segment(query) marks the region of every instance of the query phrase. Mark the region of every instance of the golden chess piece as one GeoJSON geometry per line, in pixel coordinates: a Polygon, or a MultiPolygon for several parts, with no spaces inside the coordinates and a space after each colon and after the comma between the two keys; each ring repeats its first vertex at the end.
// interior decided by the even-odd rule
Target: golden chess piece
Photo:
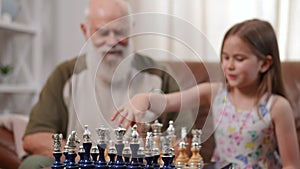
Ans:
{"type": "Polygon", "coordinates": [[[201,146],[196,143],[192,143],[192,147],[191,149],[192,155],[190,159],[188,161],[189,168],[199,168],[197,167],[202,166],[203,162],[203,159],[199,152],[201,147],[201,146]]]}
{"type": "Polygon", "coordinates": [[[201,168],[203,165],[203,159],[200,154],[199,151],[200,153],[201,143],[201,139],[200,139],[202,132],[203,131],[195,129],[193,130],[192,131],[193,137],[191,150],[192,154],[191,158],[189,159],[188,164],[189,168],[201,168]]]}
{"type": "Polygon", "coordinates": [[[179,143],[179,149],[178,147],[179,154],[177,158],[175,160],[175,164],[177,168],[184,168],[186,165],[189,159],[189,158],[186,152],[186,143],[183,141],[179,143]]]}
{"type": "Polygon", "coordinates": [[[158,149],[159,151],[160,156],[158,160],[158,162],[161,166],[163,163],[163,161],[161,157],[162,154],[161,149],[161,138],[162,134],[161,130],[163,126],[163,125],[161,122],[160,124],[158,120],[155,120],[154,123],[151,124],[151,128],[153,133],[153,138],[154,148],[158,149]]]}

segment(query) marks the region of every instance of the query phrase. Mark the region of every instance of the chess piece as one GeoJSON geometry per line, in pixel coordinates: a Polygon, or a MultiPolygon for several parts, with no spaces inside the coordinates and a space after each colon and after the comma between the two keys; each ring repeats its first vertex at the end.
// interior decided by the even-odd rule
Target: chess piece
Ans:
{"type": "Polygon", "coordinates": [[[78,166],[81,167],[82,167],[82,165],[84,161],[84,157],[85,151],[82,145],[79,146],[78,154],[80,158],[80,160],[78,162],[78,166]]]}
{"type": "Polygon", "coordinates": [[[114,145],[114,143],[111,139],[109,142],[108,156],[109,156],[108,168],[111,168],[109,169],[113,168],[113,167],[115,164],[115,160],[117,153],[117,151],[114,145]]]}
{"type": "Polygon", "coordinates": [[[153,137],[152,132],[147,132],[147,135],[145,141],[146,142],[145,145],[145,156],[146,164],[144,168],[145,169],[154,169],[153,166],[153,162],[152,164],[153,160],[153,137]]]}
{"type": "Polygon", "coordinates": [[[161,138],[162,140],[161,139],[162,151],[162,156],[163,164],[162,169],[171,169],[171,167],[170,166],[172,162],[170,161],[173,159],[173,155],[171,151],[171,136],[170,138],[167,134],[167,136],[161,138]]]}
{"type": "Polygon", "coordinates": [[[176,167],[174,163],[175,153],[175,152],[174,148],[170,147],[170,152],[171,158],[169,166],[171,169],[176,169],[176,167]]]}
{"type": "Polygon", "coordinates": [[[123,150],[123,154],[125,165],[126,166],[129,164],[131,155],[131,150],[130,149],[128,140],[125,140],[124,146],[125,144],[125,146],[123,150]]]}
{"type": "Polygon", "coordinates": [[[192,150],[192,155],[188,162],[189,168],[199,168],[203,166],[203,159],[199,153],[201,146],[201,139],[200,139],[202,132],[201,130],[193,129],[192,132],[193,136],[192,143],[191,152],[192,150]]]}
{"type": "Polygon", "coordinates": [[[141,124],[142,128],[141,133],[141,137],[143,140],[144,143],[147,135],[147,132],[150,132],[151,128],[151,127],[150,123],[146,122],[147,123],[143,123],[141,124]]]}
{"type": "Polygon", "coordinates": [[[159,159],[160,157],[160,153],[158,148],[153,148],[153,159],[152,163],[153,169],[160,169],[159,159]]]}
{"type": "Polygon", "coordinates": [[[99,154],[99,150],[98,150],[97,146],[93,146],[91,150],[91,154],[93,162],[95,163],[97,160],[99,154]]]}
{"type": "Polygon", "coordinates": [[[137,126],[136,124],[132,127],[132,131],[131,138],[130,147],[132,154],[131,160],[128,166],[127,165],[127,169],[140,169],[140,166],[138,161],[138,157],[139,141],[139,135],[137,131],[137,126]]]}
{"type": "Polygon", "coordinates": [[[91,155],[90,153],[92,145],[91,137],[91,133],[89,129],[88,130],[88,125],[86,125],[84,126],[85,130],[84,128],[83,139],[83,147],[85,151],[84,158],[83,163],[82,161],[81,169],[89,169],[94,168],[94,165],[92,161],[91,160],[91,155]]]}
{"type": "Polygon", "coordinates": [[[123,149],[123,153],[124,161],[126,166],[129,164],[131,155],[130,147],[126,147],[123,149]]]}
{"type": "Polygon", "coordinates": [[[170,152],[172,155],[172,160],[170,162],[170,168],[175,168],[174,162],[175,154],[173,146],[174,148],[176,141],[175,129],[174,124],[174,123],[171,119],[169,122],[169,125],[167,129],[167,135],[168,139],[170,142],[170,152]]]}
{"type": "Polygon", "coordinates": [[[151,127],[153,134],[153,141],[156,143],[154,144],[160,151],[161,146],[160,142],[161,136],[162,135],[161,130],[163,126],[163,124],[159,123],[158,120],[154,120],[156,121],[152,124],[151,123],[151,127]]]}
{"type": "Polygon", "coordinates": [[[158,148],[159,152],[158,164],[159,162],[160,166],[163,162],[161,158],[162,151],[161,148],[161,138],[162,134],[161,130],[163,126],[163,124],[159,123],[158,120],[155,120],[154,123],[151,124],[151,127],[153,134],[154,147],[157,148],[158,148]]]}
{"type": "Polygon", "coordinates": [[[123,141],[125,133],[126,133],[126,129],[120,126],[118,128],[114,130],[116,137],[116,142],[115,146],[117,153],[117,158],[115,162],[115,163],[112,168],[115,169],[126,169],[125,162],[123,161],[123,157],[122,152],[123,154],[124,145],[123,141]]]}
{"type": "Polygon", "coordinates": [[[176,139],[175,130],[174,123],[171,119],[169,122],[169,127],[168,125],[167,131],[168,137],[172,138],[171,139],[171,147],[174,147],[175,145],[176,139]]]}
{"type": "Polygon", "coordinates": [[[76,156],[77,156],[76,152],[76,148],[77,146],[80,142],[80,140],[78,139],[76,131],[72,131],[70,135],[68,137],[66,145],[68,146],[68,159],[69,161],[67,165],[66,164],[66,169],[77,169],[79,168],[75,161],[76,156]]]}
{"type": "Polygon", "coordinates": [[[185,167],[189,159],[189,158],[186,152],[186,143],[183,141],[182,140],[179,144],[179,149],[178,147],[179,153],[179,154],[175,161],[176,166],[177,168],[181,168],[185,167]]]}
{"type": "Polygon", "coordinates": [[[99,156],[98,161],[95,162],[95,169],[108,169],[108,166],[106,161],[105,158],[106,143],[107,136],[109,131],[107,128],[101,127],[102,128],[97,128],[96,131],[99,139],[96,141],[98,142],[97,145],[99,152],[99,156]]]}
{"type": "Polygon", "coordinates": [[[53,169],[63,169],[66,165],[60,161],[62,154],[61,150],[61,146],[62,134],[53,134],[52,136],[54,144],[53,145],[53,155],[55,158],[55,160],[51,167],[53,169]]]}
{"type": "Polygon", "coordinates": [[[67,145],[65,145],[64,148],[63,154],[65,158],[64,162],[63,162],[66,166],[69,162],[68,149],[69,149],[67,145]]]}
{"type": "Polygon", "coordinates": [[[165,149],[167,150],[164,150],[162,157],[163,163],[163,165],[161,169],[174,169],[169,165],[171,165],[171,161],[173,158],[173,154],[171,153],[169,148],[165,149]]]}
{"type": "Polygon", "coordinates": [[[175,161],[175,164],[177,168],[184,168],[186,165],[189,159],[189,158],[186,152],[186,144],[187,144],[185,139],[187,134],[186,127],[183,127],[181,130],[181,142],[180,140],[178,151],[179,149],[179,154],[175,161]]]}
{"type": "Polygon", "coordinates": [[[144,151],[144,147],[141,145],[140,144],[137,155],[138,157],[138,161],[141,168],[144,168],[145,164],[144,166],[144,158],[145,156],[144,151]]]}

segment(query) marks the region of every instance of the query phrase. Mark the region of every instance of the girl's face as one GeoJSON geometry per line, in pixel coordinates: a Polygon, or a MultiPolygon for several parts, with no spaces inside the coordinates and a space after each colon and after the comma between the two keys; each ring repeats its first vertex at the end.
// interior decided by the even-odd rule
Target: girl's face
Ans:
{"type": "Polygon", "coordinates": [[[222,68],[224,72],[229,86],[233,88],[256,87],[258,86],[258,81],[263,61],[258,59],[258,58],[251,49],[248,44],[241,40],[238,36],[233,35],[226,38],[224,43],[223,50],[221,53],[221,62],[222,68]]]}

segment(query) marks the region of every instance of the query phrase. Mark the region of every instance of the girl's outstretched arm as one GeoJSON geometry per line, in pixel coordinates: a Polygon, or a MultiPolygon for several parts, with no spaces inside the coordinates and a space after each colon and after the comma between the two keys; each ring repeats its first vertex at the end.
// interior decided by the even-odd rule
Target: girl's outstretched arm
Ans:
{"type": "Polygon", "coordinates": [[[117,123],[120,124],[124,123],[123,127],[128,128],[132,122],[152,121],[148,119],[144,120],[144,118],[150,118],[145,116],[152,112],[154,113],[152,116],[154,121],[154,118],[159,117],[160,114],[164,112],[175,112],[181,109],[193,108],[202,105],[206,105],[210,104],[211,100],[212,87],[214,89],[216,89],[212,86],[217,86],[209,83],[203,83],[188,89],[181,92],[177,92],[168,94],[148,93],[141,93],[133,96],[131,100],[115,112],[112,117],[112,120],[116,120],[117,116],[120,115],[117,123]]]}
{"type": "Polygon", "coordinates": [[[296,131],[293,114],[293,111],[288,101],[284,98],[280,96],[278,96],[274,101],[273,106],[271,111],[272,113],[272,118],[275,126],[275,130],[280,154],[282,161],[283,169],[299,169],[300,163],[299,148],[298,144],[296,131]]]}

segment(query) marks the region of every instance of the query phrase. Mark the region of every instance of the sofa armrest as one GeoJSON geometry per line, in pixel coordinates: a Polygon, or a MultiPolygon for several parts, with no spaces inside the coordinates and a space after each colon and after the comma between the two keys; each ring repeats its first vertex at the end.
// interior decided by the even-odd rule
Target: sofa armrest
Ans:
{"type": "Polygon", "coordinates": [[[0,164],[0,168],[11,169],[17,169],[21,162],[16,153],[16,150],[14,140],[13,133],[9,131],[5,128],[4,127],[0,127],[0,164]]]}

